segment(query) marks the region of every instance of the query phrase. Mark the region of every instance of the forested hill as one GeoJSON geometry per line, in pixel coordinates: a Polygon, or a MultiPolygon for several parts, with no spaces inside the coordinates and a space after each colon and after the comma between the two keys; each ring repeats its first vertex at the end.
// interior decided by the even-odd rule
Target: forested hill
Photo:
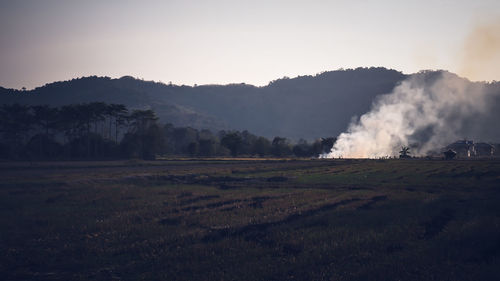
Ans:
{"type": "Polygon", "coordinates": [[[0,88],[0,103],[43,104],[54,106],[96,101],[123,104],[130,108],[143,109],[152,109],[159,115],[161,123],[171,123],[177,126],[190,126],[194,128],[206,128],[216,131],[222,129],[248,130],[258,135],[269,137],[280,136],[296,139],[311,139],[327,136],[336,136],[345,129],[353,116],[359,116],[368,110],[375,96],[390,92],[399,81],[403,80],[406,76],[400,72],[383,68],[358,68],[351,70],[341,70],[325,72],[321,74],[278,79],[263,87],[257,87],[245,84],[182,86],[140,80],[127,76],[117,79],[93,76],[75,79],[68,81],[51,83],[33,90],[23,91],[0,88]]]}

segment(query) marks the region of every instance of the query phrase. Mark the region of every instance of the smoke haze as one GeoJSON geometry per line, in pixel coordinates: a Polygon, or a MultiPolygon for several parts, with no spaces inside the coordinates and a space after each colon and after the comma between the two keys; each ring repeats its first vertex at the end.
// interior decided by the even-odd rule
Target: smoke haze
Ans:
{"type": "Polygon", "coordinates": [[[498,102],[498,94],[487,88],[489,84],[481,83],[473,83],[454,74],[442,71],[432,72],[428,71],[413,75],[395,88],[392,93],[380,96],[373,104],[371,110],[349,125],[347,132],[340,134],[330,153],[323,156],[329,158],[337,157],[358,158],[374,158],[397,155],[402,146],[410,146],[412,155],[421,156],[437,151],[446,145],[461,138],[468,137],[487,136],[483,132],[486,120],[491,117],[498,102]]]}
{"type": "Polygon", "coordinates": [[[478,25],[470,32],[466,38],[461,56],[460,74],[473,80],[500,80],[500,20],[496,20],[485,24],[478,25]]]}
{"type": "MultiPolygon", "coordinates": [[[[330,153],[322,157],[373,158],[397,155],[402,146],[410,146],[413,155],[422,156],[437,152],[444,146],[461,138],[470,138],[484,140],[499,140],[497,125],[499,119],[500,91],[498,84],[474,83],[450,73],[442,71],[432,72],[428,71],[416,74],[405,80],[389,94],[381,96],[374,102],[370,111],[351,123],[346,132],[340,134],[330,153]]],[[[461,74],[471,79],[482,79],[497,80],[500,75],[500,19],[496,21],[476,26],[466,38],[461,56],[461,74]]]]}

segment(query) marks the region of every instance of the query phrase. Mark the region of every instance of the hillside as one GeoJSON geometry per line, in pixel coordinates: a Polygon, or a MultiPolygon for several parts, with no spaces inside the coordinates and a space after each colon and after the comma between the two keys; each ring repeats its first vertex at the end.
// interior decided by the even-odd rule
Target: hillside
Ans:
{"type": "Polygon", "coordinates": [[[283,78],[271,82],[266,86],[260,87],[244,84],[190,86],[167,85],[162,83],[140,80],[127,76],[117,79],[106,77],[85,77],[62,82],[55,82],[27,91],[0,88],[0,103],[46,104],[54,106],[95,101],[124,104],[131,108],[151,108],[157,112],[162,123],[171,123],[177,126],[190,126],[195,128],[248,130],[256,134],[271,137],[278,135],[294,139],[312,139],[324,136],[335,136],[345,129],[352,117],[361,115],[368,110],[375,96],[390,92],[399,81],[403,80],[406,76],[400,72],[383,68],[359,68],[352,70],[341,70],[325,72],[312,76],[301,76],[294,78],[283,78]]]}

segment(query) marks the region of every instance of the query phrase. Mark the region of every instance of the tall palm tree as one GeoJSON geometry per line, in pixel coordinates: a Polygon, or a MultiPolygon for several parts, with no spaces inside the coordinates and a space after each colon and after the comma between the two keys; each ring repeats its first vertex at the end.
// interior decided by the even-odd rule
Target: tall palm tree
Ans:
{"type": "Polygon", "coordinates": [[[400,154],[400,158],[410,158],[410,152],[410,148],[406,146],[402,146],[401,149],[400,154]]]}

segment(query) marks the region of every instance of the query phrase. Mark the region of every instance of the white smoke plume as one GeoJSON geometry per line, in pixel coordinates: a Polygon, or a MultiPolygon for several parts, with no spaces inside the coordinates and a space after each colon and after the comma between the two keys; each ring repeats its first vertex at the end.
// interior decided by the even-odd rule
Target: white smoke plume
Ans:
{"type": "Polygon", "coordinates": [[[465,39],[464,45],[460,55],[461,62],[459,73],[473,80],[498,80],[500,76],[500,17],[498,17],[493,20],[488,21],[487,19],[482,23],[475,26],[465,39]]]}
{"type": "MultiPolygon", "coordinates": [[[[474,83],[447,72],[422,72],[411,76],[394,89],[392,93],[382,96],[373,103],[372,110],[350,124],[347,131],[339,136],[331,151],[322,157],[375,158],[398,155],[402,146],[410,146],[412,155],[423,156],[437,152],[446,145],[459,139],[466,138],[500,141],[500,83],[474,83]]],[[[472,79],[498,79],[500,72],[500,20],[495,20],[483,23],[473,28],[465,39],[461,60],[461,73],[472,79]]]]}
{"type": "Polygon", "coordinates": [[[469,137],[462,134],[468,131],[474,131],[475,120],[486,113],[492,111],[492,105],[488,103],[491,92],[484,90],[486,83],[472,83],[465,79],[444,71],[434,72],[420,72],[411,76],[395,88],[392,93],[381,96],[373,103],[371,110],[350,124],[347,131],[339,135],[330,153],[322,156],[326,158],[375,158],[398,155],[402,146],[410,146],[412,155],[419,156],[427,155],[460,138],[469,137]],[[467,127],[472,130],[463,130],[467,127]]]}

